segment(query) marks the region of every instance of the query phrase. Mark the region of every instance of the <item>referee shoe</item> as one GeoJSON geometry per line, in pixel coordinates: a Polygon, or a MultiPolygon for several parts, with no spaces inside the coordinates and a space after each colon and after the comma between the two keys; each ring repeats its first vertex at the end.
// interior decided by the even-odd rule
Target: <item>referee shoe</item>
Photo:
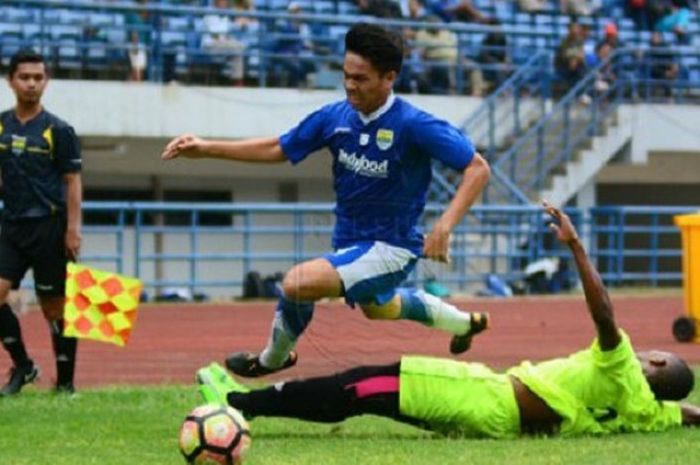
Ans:
{"type": "Polygon", "coordinates": [[[0,397],[10,396],[19,393],[24,385],[31,383],[38,379],[40,371],[37,365],[30,361],[30,364],[22,367],[12,367],[10,370],[10,375],[9,380],[1,390],[0,388],[0,397]]]}

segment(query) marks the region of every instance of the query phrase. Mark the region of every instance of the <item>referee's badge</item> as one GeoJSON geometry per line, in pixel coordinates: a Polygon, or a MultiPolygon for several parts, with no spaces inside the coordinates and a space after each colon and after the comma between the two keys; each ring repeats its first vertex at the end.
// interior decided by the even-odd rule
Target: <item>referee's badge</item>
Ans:
{"type": "Polygon", "coordinates": [[[380,150],[386,150],[391,147],[393,143],[394,133],[392,130],[384,129],[378,129],[376,137],[376,141],[377,145],[380,150]]]}
{"type": "Polygon", "coordinates": [[[362,146],[366,146],[369,142],[369,134],[365,133],[361,133],[360,136],[359,140],[359,144],[362,146]]]}
{"type": "Polygon", "coordinates": [[[27,142],[27,138],[15,135],[12,135],[12,145],[11,143],[12,153],[16,156],[20,156],[25,151],[27,142]]]}

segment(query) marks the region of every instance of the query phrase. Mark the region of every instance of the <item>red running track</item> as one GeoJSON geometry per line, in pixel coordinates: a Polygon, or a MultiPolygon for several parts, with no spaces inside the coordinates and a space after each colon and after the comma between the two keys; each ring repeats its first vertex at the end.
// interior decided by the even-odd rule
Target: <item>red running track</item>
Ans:
{"type": "MultiPolygon", "coordinates": [[[[231,350],[260,350],[265,343],[274,305],[273,301],[260,303],[143,305],[132,337],[126,348],[88,341],[80,341],[76,385],[80,387],[122,384],[190,383],[197,368],[214,360],[221,361],[231,350]]],[[[519,298],[507,300],[466,300],[458,302],[461,308],[492,312],[492,328],[475,339],[472,349],[462,358],[503,368],[524,359],[539,360],[565,355],[587,346],[595,333],[582,297],[550,297],[546,298],[519,298]]],[[[449,335],[409,322],[387,322],[366,320],[360,311],[350,309],[339,303],[318,303],[313,321],[299,344],[300,364],[277,377],[321,374],[358,365],[397,361],[403,353],[419,353],[448,357],[449,335]]],[[[627,330],[638,349],[658,349],[676,352],[694,365],[700,365],[700,345],[675,343],[670,330],[673,319],[684,313],[680,297],[613,297],[618,323],[627,330]]],[[[34,311],[21,317],[21,322],[29,352],[43,369],[44,375],[39,386],[50,387],[55,374],[49,334],[40,312],[34,311]]],[[[0,371],[9,369],[9,359],[3,351],[0,357],[0,371]]]]}

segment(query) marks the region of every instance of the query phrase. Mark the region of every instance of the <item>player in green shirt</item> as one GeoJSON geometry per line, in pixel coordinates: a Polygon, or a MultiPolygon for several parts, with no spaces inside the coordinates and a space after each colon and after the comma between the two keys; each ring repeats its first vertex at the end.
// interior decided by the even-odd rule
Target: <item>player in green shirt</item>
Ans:
{"type": "Polygon", "coordinates": [[[663,431],[674,427],[700,424],[700,408],[680,401],[692,391],[694,383],[693,373],[684,361],[671,353],[655,351],[635,353],[628,337],[616,324],[610,299],[599,275],[590,261],[568,216],[545,202],[545,209],[554,220],[551,227],[558,240],[570,248],[581,278],[589,311],[597,331],[597,337],[589,348],[566,357],[535,364],[525,362],[502,373],[497,373],[481,364],[425,357],[405,356],[397,363],[385,366],[361,367],[331,376],[280,383],[266,389],[252,390],[234,381],[223,368],[214,364],[197,372],[201,395],[209,402],[228,403],[249,417],[264,416],[290,417],[319,422],[338,422],[355,415],[374,414],[448,433],[460,433],[466,436],[504,438],[528,434],[559,434],[564,436],[645,431],[663,431]]]}

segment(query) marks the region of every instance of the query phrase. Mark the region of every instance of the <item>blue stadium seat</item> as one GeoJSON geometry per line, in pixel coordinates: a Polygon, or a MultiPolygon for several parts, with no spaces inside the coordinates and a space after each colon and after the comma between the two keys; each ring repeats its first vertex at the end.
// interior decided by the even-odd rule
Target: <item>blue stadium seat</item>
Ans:
{"type": "Polygon", "coordinates": [[[335,49],[331,52],[338,53],[342,53],[344,46],[344,38],[350,26],[342,25],[331,25],[328,29],[329,38],[333,41],[335,41],[335,49]]]}
{"type": "Polygon", "coordinates": [[[82,65],[81,42],[68,38],[62,38],[58,43],[54,42],[55,50],[56,48],[58,67],[62,69],[79,69],[82,65]]]}
{"type": "Polygon", "coordinates": [[[516,13],[516,10],[514,6],[514,2],[504,1],[500,1],[495,4],[495,16],[503,23],[510,22],[516,13]]]}
{"type": "Polygon", "coordinates": [[[32,8],[24,8],[8,6],[3,6],[5,7],[0,7],[0,19],[1,19],[9,23],[28,23],[36,21],[36,16],[37,10],[32,8]]]}
{"type": "Polygon", "coordinates": [[[22,25],[15,23],[0,23],[0,44],[6,41],[20,41],[24,36],[23,32],[22,25]]]}
{"type": "Polygon", "coordinates": [[[515,18],[517,26],[518,25],[528,25],[532,24],[532,15],[531,15],[527,13],[517,13],[515,18]]]}
{"type": "Polygon", "coordinates": [[[359,11],[358,7],[354,3],[346,2],[338,2],[338,14],[345,15],[358,15],[359,11]]]}
{"type": "Polygon", "coordinates": [[[110,13],[90,12],[87,19],[89,24],[94,27],[110,26],[117,25],[118,15],[110,13]]]}
{"type": "Polygon", "coordinates": [[[61,24],[78,25],[84,25],[89,23],[89,19],[90,15],[89,12],[80,10],[58,10],[58,20],[61,24]]]}
{"type": "Polygon", "coordinates": [[[268,0],[268,8],[271,10],[286,10],[289,3],[287,0],[268,0]]]}
{"type": "Polygon", "coordinates": [[[326,1],[320,0],[322,1],[314,1],[311,9],[314,13],[319,14],[332,14],[336,13],[336,9],[335,2],[331,1],[326,1]]]}
{"type": "Polygon", "coordinates": [[[76,41],[82,39],[83,31],[82,27],[74,25],[58,24],[54,24],[49,27],[49,32],[53,40],[60,40],[64,39],[69,40],[74,40],[76,41]]]}

